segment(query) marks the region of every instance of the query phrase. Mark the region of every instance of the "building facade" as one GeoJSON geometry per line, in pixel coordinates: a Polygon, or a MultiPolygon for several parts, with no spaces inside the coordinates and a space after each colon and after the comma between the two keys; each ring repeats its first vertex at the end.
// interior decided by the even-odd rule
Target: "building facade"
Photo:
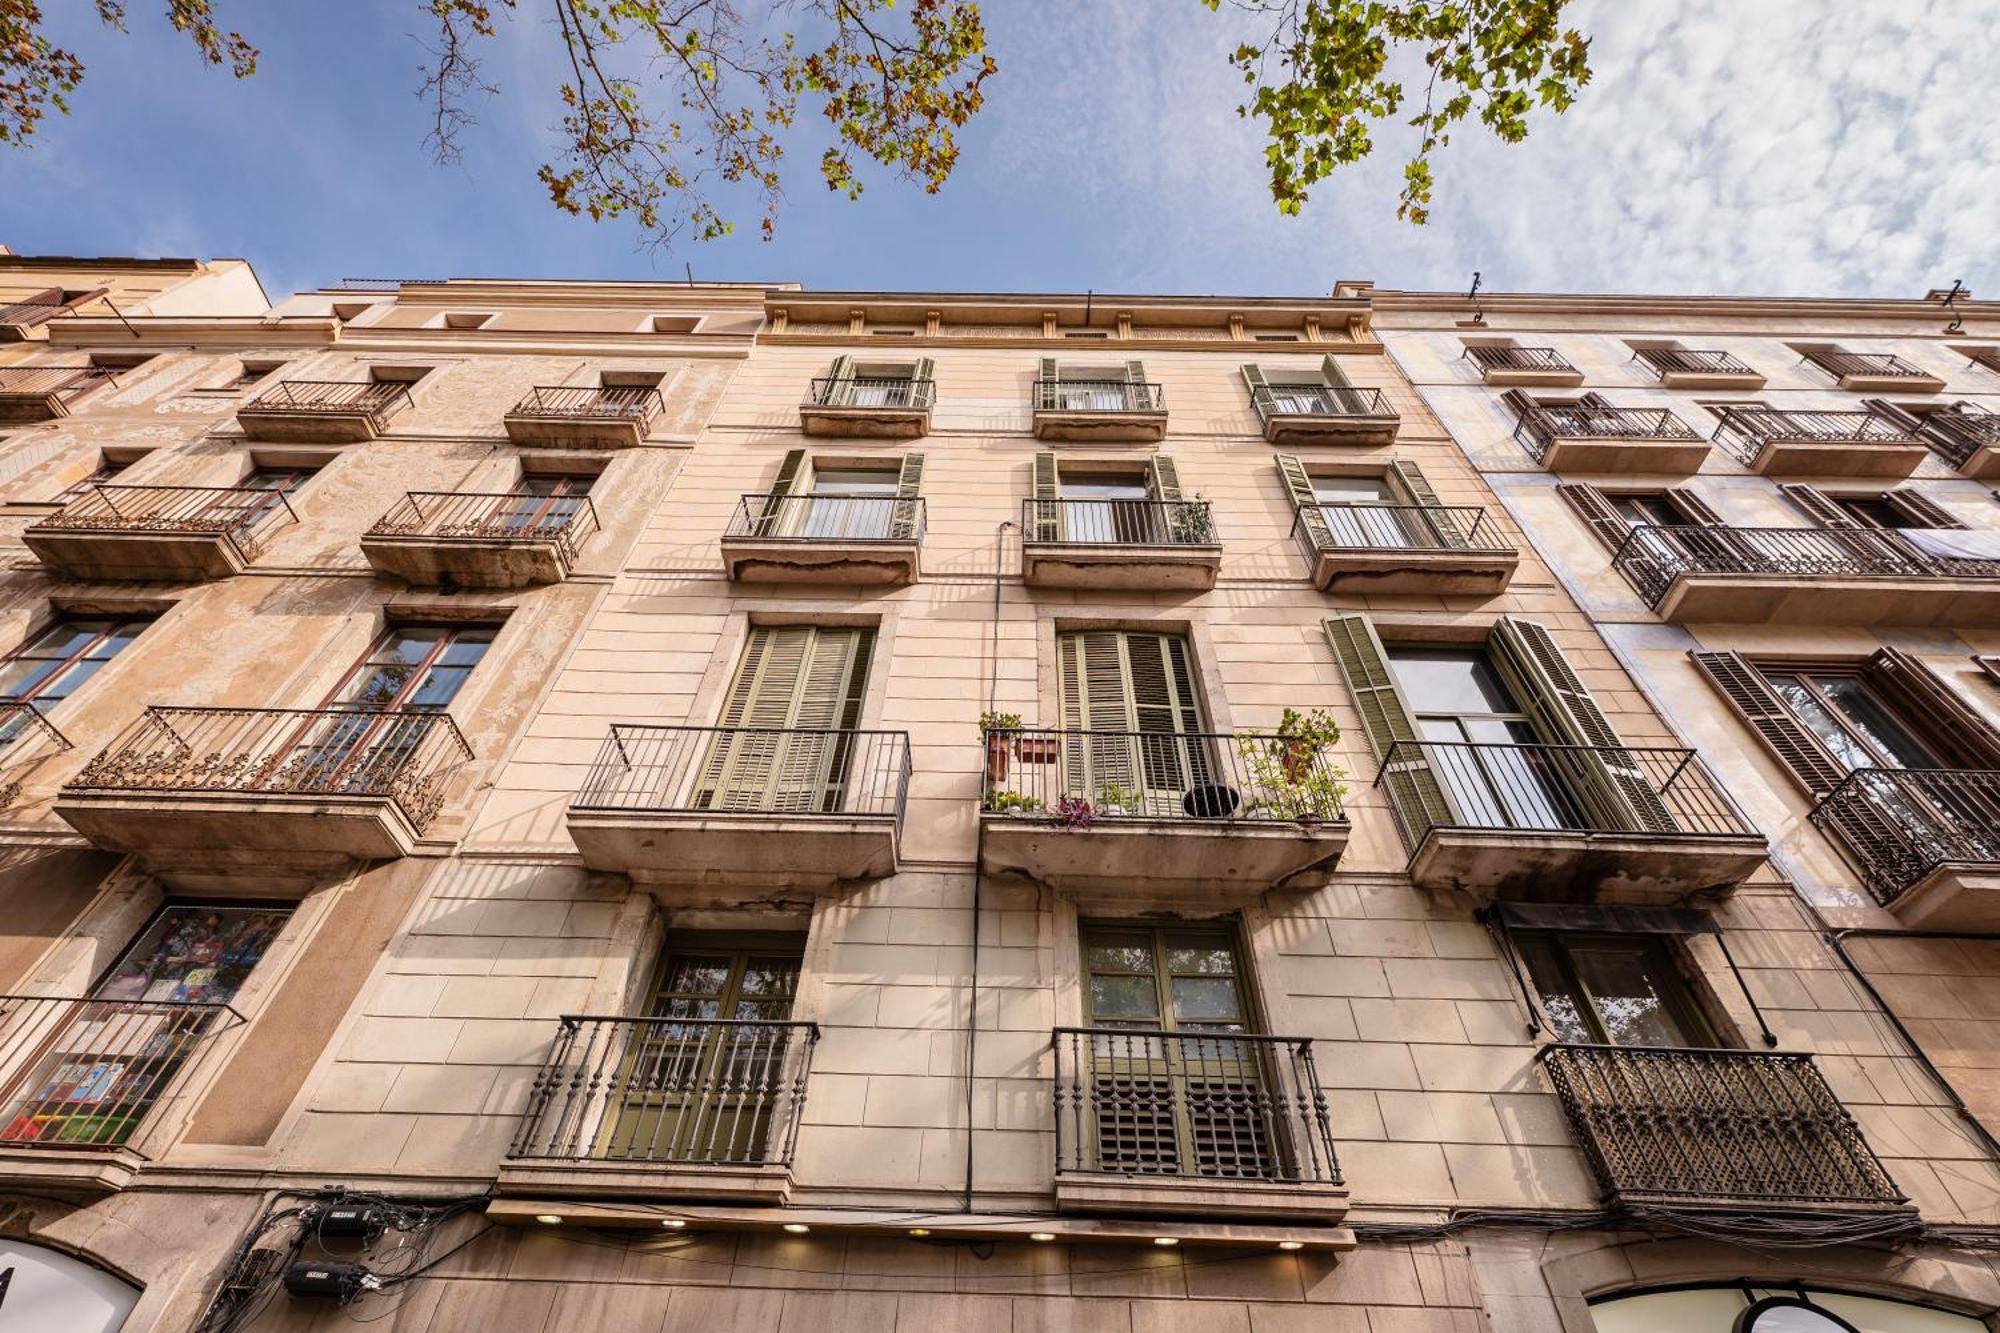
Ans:
{"type": "Polygon", "coordinates": [[[263,309],[48,318],[28,366],[138,358],[68,398],[9,392],[6,716],[0,1122],[0,1330],[30,1298],[88,1328],[703,1329],[1445,1331],[1840,1328],[1945,1333],[2000,1326],[1985,996],[1983,770],[1981,487],[1940,470],[1936,433],[1978,428],[1977,331],[1935,335],[1936,308],[1772,302],[1756,337],[1895,353],[1942,383],[1888,388],[1865,412],[1758,347],[1722,344],[1778,386],[1705,441],[1699,406],[1629,382],[1598,346],[1732,329],[1737,313],[1490,304],[1479,346],[1549,327],[1577,361],[1485,351],[1481,380],[1450,301],[1351,285],[1305,300],[837,292],[762,286],[458,281],[346,285],[263,309]],[[1735,567],[1801,538],[1688,536],[1766,517],[1765,492],[1856,515],[1837,551],[1871,562],[1850,588],[1817,549],[1774,591],[1735,567]],[[1813,493],[1776,492],[1746,442],[1789,414],[1841,415],[1849,436],[1791,449],[1813,493]],[[1878,715],[1813,732],[1867,687],[1942,717],[1929,751],[1896,752],[1878,715]],[[1557,422],[1643,412],[1644,437],[1585,430],[1571,491],[1557,422]],[[1552,368],[1615,402],[1542,402],[1552,368]],[[1858,493],[1903,459],[1922,487],[1858,493]],[[1686,470],[1653,497],[1631,459],[1686,470]],[[1960,516],[1915,539],[1887,518],[1960,516]]]}

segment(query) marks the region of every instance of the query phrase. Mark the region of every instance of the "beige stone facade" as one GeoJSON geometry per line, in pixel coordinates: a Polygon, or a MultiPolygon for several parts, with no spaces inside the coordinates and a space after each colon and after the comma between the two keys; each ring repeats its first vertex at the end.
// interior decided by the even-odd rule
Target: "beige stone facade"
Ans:
{"type": "MultiPolygon", "coordinates": [[[[214,1328],[599,1329],[825,1328],[1420,1333],[1631,1328],[1647,1292],[1742,1282],[1928,1303],[1942,1329],[1993,1326],[2000,1282],[1972,1245],[2000,1220],[2000,1165],[1961,1098],[1990,1120],[1990,943],[1903,934],[1685,657],[1692,643],[1804,658],[1904,646],[1941,666],[1979,710],[1981,633],[1663,625],[1514,443],[1498,395],[1463,361],[1447,303],[1353,288],[1310,300],[819,292],[762,286],[458,281],[300,295],[275,308],[49,319],[27,364],[145,355],[52,418],[4,428],[6,641],[16,653],[1,878],[8,1104],[0,1135],[0,1240],[82,1260],[127,1284],[129,1330],[214,1328]],[[1664,966],[1697,1051],[1577,1032],[1541,958],[1577,941],[1664,966]],[[275,1285],[288,1261],[359,1263],[388,1284],[343,1309],[275,1285]],[[1478,660],[1519,710],[1434,707],[1418,677],[1478,660]],[[321,1214],[349,1198],[394,1200],[388,1235],[345,1242],[321,1214]],[[1338,740],[1301,739],[1286,710],[1337,721],[1338,740]]],[[[1914,331],[1915,304],[1852,313],[1806,304],[1754,315],[1759,337],[1892,348],[1946,380],[1945,399],[2000,397],[2000,377],[1914,331]]],[[[1652,323],[1556,307],[1543,324],[1493,308],[1488,336],[1554,328],[1590,388],[1627,383],[1608,339],[1708,333],[1733,313],[1652,323]]],[[[1744,522],[1775,504],[1774,481],[1716,461],[1696,479],[1744,522]]],[[[1782,394],[1847,402],[1764,348],[1730,341],[1782,394]]],[[[1985,489],[1922,462],[1918,480],[1975,528],[1985,489]]]]}

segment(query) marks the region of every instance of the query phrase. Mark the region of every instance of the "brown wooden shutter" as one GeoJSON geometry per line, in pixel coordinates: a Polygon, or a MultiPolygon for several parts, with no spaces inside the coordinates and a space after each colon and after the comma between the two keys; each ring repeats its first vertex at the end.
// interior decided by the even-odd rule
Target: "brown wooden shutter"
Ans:
{"type": "Polygon", "coordinates": [[[1424,748],[1414,718],[1398,690],[1386,652],[1369,619],[1362,615],[1330,617],[1323,625],[1375,756],[1384,764],[1378,783],[1387,789],[1408,845],[1413,852],[1431,827],[1454,822],[1451,805],[1424,748]]]}
{"type": "Polygon", "coordinates": [[[925,456],[921,451],[904,454],[899,467],[896,496],[888,535],[895,539],[908,540],[916,536],[920,507],[917,501],[921,495],[925,456]]]}
{"type": "Polygon", "coordinates": [[[1803,483],[1781,483],[1779,490],[1819,527],[1830,529],[1855,529],[1863,526],[1825,494],[1814,487],[1803,483]]]}
{"type": "Polygon", "coordinates": [[[1610,411],[1615,410],[1615,406],[1610,400],[1600,393],[1592,391],[1583,393],[1579,398],[1579,404],[1586,407],[1610,411]]]}
{"type": "Polygon", "coordinates": [[[1434,490],[1416,463],[1408,460],[1394,460],[1388,465],[1405,495],[1423,512],[1399,517],[1399,523],[1405,530],[1431,537],[1441,546],[1449,548],[1463,548],[1469,545],[1466,533],[1461,526],[1459,513],[1446,512],[1434,490]]]}
{"type": "Polygon", "coordinates": [[[1053,542],[1059,540],[1061,525],[1059,474],[1056,454],[1051,451],[1037,451],[1033,459],[1033,496],[1032,517],[1028,539],[1041,542],[1053,542]]]}
{"type": "Polygon", "coordinates": [[[1921,433],[1923,425],[1922,418],[1884,399],[1869,398],[1861,400],[1865,409],[1893,425],[1913,434],[1921,433]]]}
{"type": "Polygon", "coordinates": [[[1524,390],[1517,388],[1511,388],[1502,393],[1502,401],[1519,416],[1525,420],[1540,412],[1540,406],[1533,397],[1524,390]]]}
{"type": "Polygon", "coordinates": [[[2000,731],[1916,655],[1894,648],[1884,648],[1868,659],[1867,679],[1952,766],[1974,769],[2000,769],[2000,731]]]}
{"type": "Polygon", "coordinates": [[[1615,553],[1624,546],[1631,526],[1601,490],[1587,483],[1558,483],[1555,490],[1607,549],[1615,553]]]}
{"type": "Polygon", "coordinates": [[[1318,552],[1331,544],[1331,532],[1324,513],[1319,507],[1309,474],[1298,456],[1278,453],[1275,457],[1279,472],[1295,511],[1296,530],[1302,533],[1312,552],[1318,552]]]}
{"type": "Polygon", "coordinates": [[[810,461],[806,449],[791,449],[784,454],[770,489],[764,500],[762,511],[757,526],[757,536],[774,536],[781,526],[786,509],[786,498],[810,490],[810,461]]]}
{"type": "Polygon", "coordinates": [[[1689,655],[1735,712],[1808,793],[1823,797],[1843,780],[1848,770],[1793,713],[1760,671],[1739,652],[1695,650],[1689,655]]]}
{"type": "Polygon", "coordinates": [[[1704,501],[1696,491],[1685,487],[1673,487],[1664,492],[1668,501],[1691,526],[1722,527],[1727,526],[1721,516],[1704,501]]]}
{"type": "Polygon", "coordinates": [[[1917,489],[1905,487],[1887,491],[1883,498],[1916,528],[1964,530],[1970,526],[1917,489]]]}

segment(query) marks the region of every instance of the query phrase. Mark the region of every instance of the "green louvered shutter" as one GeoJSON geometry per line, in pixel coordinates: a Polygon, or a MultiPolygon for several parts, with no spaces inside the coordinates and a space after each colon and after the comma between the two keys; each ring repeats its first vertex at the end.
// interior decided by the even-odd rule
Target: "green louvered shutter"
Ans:
{"type": "Polygon", "coordinates": [[[1102,805],[1108,788],[1121,788],[1139,798],[1147,813],[1180,814],[1187,789],[1209,781],[1213,766],[1196,735],[1202,726],[1187,640],[1179,636],[1113,631],[1072,631],[1058,636],[1058,660],[1065,740],[1063,760],[1065,791],[1102,805]]]}
{"type": "Polygon", "coordinates": [[[850,740],[835,730],[855,727],[872,647],[872,631],[804,626],[753,626],[719,725],[724,730],[717,737],[706,763],[696,807],[728,810],[825,811],[841,808],[850,740]]]}
{"type": "Polygon", "coordinates": [[[1056,454],[1051,451],[1038,451],[1033,458],[1033,505],[1028,539],[1039,542],[1054,542],[1059,540],[1062,529],[1058,464],[1056,454]]]}
{"type": "Polygon", "coordinates": [[[779,535],[787,525],[783,521],[789,507],[797,510],[800,523],[789,526],[802,526],[805,505],[787,505],[790,497],[807,493],[811,487],[811,460],[804,449],[791,449],[783,456],[776,476],[765,498],[755,535],[762,537],[779,535]]]}
{"type": "Polygon", "coordinates": [[[926,455],[918,451],[904,454],[899,467],[894,511],[889,529],[889,536],[894,539],[909,540],[917,536],[921,507],[919,503],[926,455]]]}
{"type": "Polygon", "coordinates": [[[1324,512],[1320,507],[1309,474],[1298,456],[1278,453],[1275,457],[1281,478],[1294,507],[1298,525],[1314,554],[1333,544],[1331,530],[1324,512]]]}
{"type": "Polygon", "coordinates": [[[1148,396],[1146,368],[1142,361],[1134,360],[1125,363],[1125,375],[1128,386],[1125,405],[1126,410],[1135,411],[1153,410],[1155,405],[1148,396]]]}
{"type": "Polygon", "coordinates": [[[1396,460],[1389,465],[1403,491],[1422,512],[1398,518],[1399,524],[1415,535],[1420,544],[1434,544],[1449,548],[1466,548],[1470,543],[1457,514],[1445,510],[1434,490],[1415,463],[1407,460],[1396,460]]]}
{"type": "Polygon", "coordinates": [[[1409,848],[1414,851],[1431,827],[1455,822],[1451,805],[1421,745],[1415,720],[1399,694],[1385,649],[1367,617],[1355,615],[1329,618],[1323,624],[1375,755],[1384,765],[1378,784],[1386,789],[1409,848]]]}
{"type": "Polygon", "coordinates": [[[1151,498],[1157,502],[1137,530],[1148,541],[1166,540],[1177,543],[1205,541],[1187,508],[1182,505],[1183,497],[1174,460],[1165,454],[1155,454],[1147,463],[1147,483],[1151,498]]]}
{"type": "Polygon", "coordinates": [[[1039,359],[1038,377],[1035,388],[1034,407],[1043,411],[1060,410],[1065,406],[1059,386],[1061,378],[1059,364],[1056,358],[1044,357],[1039,359]]]}
{"type": "Polygon", "coordinates": [[[1344,370],[1332,354],[1324,355],[1321,371],[1323,379],[1328,389],[1328,396],[1336,413],[1350,415],[1366,415],[1370,409],[1364,394],[1352,386],[1344,370]]]}
{"type": "Polygon", "coordinates": [[[1253,364],[1245,364],[1240,369],[1256,410],[1261,418],[1269,419],[1276,410],[1274,397],[1267,379],[1260,366],[1253,364]]]}
{"type": "Polygon", "coordinates": [[[934,361],[930,358],[916,358],[912,364],[908,407],[928,407],[934,400],[934,361]]]}
{"type": "Polygon", "coordinates": [[[855,374],[853,357],[845,355],[835,357],[829,369],[826,404],[830,406],[847,406],[852,404],[855,396],[855,374]]]}

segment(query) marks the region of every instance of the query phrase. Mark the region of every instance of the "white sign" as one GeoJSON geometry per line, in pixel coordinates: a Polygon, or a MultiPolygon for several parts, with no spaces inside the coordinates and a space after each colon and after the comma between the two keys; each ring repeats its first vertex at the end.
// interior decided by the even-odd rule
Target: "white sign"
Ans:
{"type": "Polygon", "coordinates": [[[0,1239],[0,1333],[118,1333],[141,1291],[113,1275],[60,1252],[10,1239],[0,1239]]]}

